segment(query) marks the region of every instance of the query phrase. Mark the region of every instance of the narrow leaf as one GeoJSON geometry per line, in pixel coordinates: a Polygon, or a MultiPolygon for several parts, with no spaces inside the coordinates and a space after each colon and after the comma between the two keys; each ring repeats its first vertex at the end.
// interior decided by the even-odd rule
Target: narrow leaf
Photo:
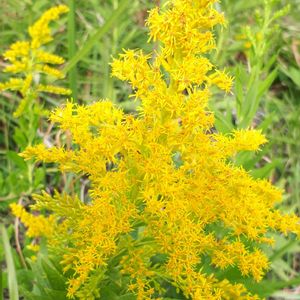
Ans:
{"type": "Polygon", "coordinates": [[[95,43],[99,41],[108,30],[113,26],[116,21],[128,6],[129,4],[129,0],[123,0],[117,10],[114,11],[111,16],[100,29],[98,29],[96,33],[88,39],[84,46],[76,53],[66,66],[62,72],[66,73],[72,69],[81,59],[87,55],[95,44],[95,43]]]}
{"type": "Polygon", "coordinates": [[[15,267],[13,259],[13,257],[9,240],[6,229],[3,225],[1,225],[1,229],[2,237],[4,248],[5,258],[7,267],[8,279],[8,286],[10,298],[8,299],[13,300],[19,300],[18,286],[15,267]]]}

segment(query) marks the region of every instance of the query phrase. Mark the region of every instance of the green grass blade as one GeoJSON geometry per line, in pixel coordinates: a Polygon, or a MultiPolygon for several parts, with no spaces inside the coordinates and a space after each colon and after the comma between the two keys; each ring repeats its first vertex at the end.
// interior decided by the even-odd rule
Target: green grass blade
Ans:
{"type": "Polygon", "coordinates": [[[275,69],[261,82],[259,86],[258,97],[260,98],[268,91],[278,75],[278,73],[277,69],[275,69]]]}
{"type": "Polygon", "coordinates": [[[282,257],[284,254],[288,253],[288,250],[298,244],[300,242],[297,240],[290,240],[288,243],[275,252],[274,253],[270,258],[270,261],[273,262],[278,259],[282,257]]]}
{"type": "Polygon", "coordinates": [[[105,23],[95,34],[90,37],[82,48],[76,53],[65,67],[63,71],[65,73],[69,72],[83,57],[88,54],[96,42],[98,42],[109,29],[111,28],[121,15],[128,6],[129,4],[129,0],[123,0],[118,9],[113,12],[111,16],[105,23]]]}
{"type": "MultiPolygon", "coordinates": [[[[69,10],[70,8],[68,19],[68,58],[70,62],[75,55],[76,53],[76,20],[75,22],[76,7],[75,0],[69,0],[69,10]]],[[[72,91],[73,98],[77,101],[77,68],[75,64],[74,67],[70,70],[68,75],[69,81],[69,87],[72,91]]]]}
{"type": "Polygon", "coordinates": [[[1,226],[1,230],[3,243],[5,256],[7,268],[8,278],[8,286],[10,298],[10,300],[19,300],[18,286],[15,268],[11,249],[8,236],[5,228],[2,224],[1,226]]]}

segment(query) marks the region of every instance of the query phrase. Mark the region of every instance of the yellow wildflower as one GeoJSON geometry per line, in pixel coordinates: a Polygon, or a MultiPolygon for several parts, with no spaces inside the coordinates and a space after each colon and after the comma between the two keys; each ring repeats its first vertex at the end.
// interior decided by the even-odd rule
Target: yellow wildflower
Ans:
{"type": "Polygon", "coordinates": [[[37,92],[45,92],[54,94],[63,95],[70,95],[71,91],[68,89],[52,85],[47,85],[39,84],[37,87],[37,92]]]}
{"type": "Polygon", "coordinates": [[[30,237],[40,237],[42,236],[49,237],[53,234],[55,221],[55,216],[53,215],[48,216],[50,217],[45,217],[42,215],[35,216],[27,212],[21,205],[13,203],[10,206],[14,215],[20,219],[23,224],[27,227],[27,235],[30,237]]]}
{"type": "Polygon", "coordinates": [[[53,39],[51,33],[49,26],[49,23],[58,19],[59,18],[61,14],[67,13],[69,10],[67,6],[63,5],[60,5],[55,7],[51,8],[43,14],[41,18],[33,25],[29,28],[29,32],[31,39],[31,48],[33,49],[37,49],[41,47],[43,45],[49,42],[53,39]]]}
{"type": "Polygon", "coordinates": [[[30,41],[19,41],[12,44],[8,50],[3,55],[6,60],[11,63],[5,67],[4,71],[10,73],[18,75],[20,78],[12,78],[8,81],[4,83],[0,83],[0,91],[7,90],[20,91],[23,98],[21,101],[14,114],[15,117],[19,117],[34,101],[38,96],[38,92],[48,92],[56,94],[68,95],[72,92],[70,90],[55,86],[47,86],[39,84],[39,80],[37,74],[43,74],[60,79],[64,77],[64,74],[59,70],[53,67],[53,65],[60,65],[64,63],[64,59],[61,57],[47,52],[42,49],[43,45],[53,40],[49,26],[50,22],[58,19],[60,15],[68,12],[68,6],[60,5],[50,9],[43,14],[39,20],[34,23],[34,25],[29,28],[30,41]]]}
{"type": "Polygon", "coordinates": [[[15,78],[11,78],[10,80],[4,83],[1,83],[0,81],[0,92],[7,90],[18,90],[22,89],[24,82],[24,80],[15,78]]]}

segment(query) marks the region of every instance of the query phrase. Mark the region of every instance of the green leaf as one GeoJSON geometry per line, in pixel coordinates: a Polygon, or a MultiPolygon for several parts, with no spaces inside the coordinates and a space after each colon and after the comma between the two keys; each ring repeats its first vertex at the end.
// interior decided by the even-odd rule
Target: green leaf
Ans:
{"type": "Polygon", "coordinates": [[[234,127],[232,123],[228,122],[228,120],[224,117],[222,113],[218,111],[214,111],[216,120],[215,121],[215,125],[218,131],[222,132],[223,133],[227,133],[232,131],[234,127]]]}
{"type": "Polygon", "coordinates": [[[45,178],[45,169],[41,167],[40,168],[36,168],[34,172],[34,183],[33,185],[36,190],[40,188],[41,188],[41,184],[43,186],[45,178]]]}
{"type": "MultiPolygon", "coordinates": [[[[47,279],[49,283],[49,287],[50,287],[54,290],[60,291],[64,291],[66,290],[66,286],[65,279],[59,272],[59,271],[55,269],[51,263],[44,258],[42,258],[41,261],[42,267],[47,279]]],[[[67,293],[63,294],[66,295],[66,294],[67,293]]]]}
{"type": "Polygon", "coordinates": [[[14,127],[14,130],[13,139],[19,147],[24,148],[28,145],[28,142],[26,136],[23,131],[19,128],[18,127],[14,127]]]}
{"type": "Polygon", "coordinates": [[[18,284],[17,279],[15,267],[13,259],[13,257],[9,240],[6,229],[5,229],[4,225],[1,225],[1,230],[3,245],[4,245],[5,259],[7,268],[8,278],[8,287],[10,298],[10,300],[19,300],[18,284]]]}
{"type": "Polygon", "coordinates": [[[258,97],[260,98],[261,97],[267,92],[276,78],[278,74],[278,72],[276,68],[275,70],[270,73],[267,77],[267,78],[262,81],[259,85],[258,97]]]}
{"type": "Polygon", "coordinates": [[[244,71],[244,67],[240,65],[239,64],[236,68],[235,73],[235,79],[236,77],[235,84],[235,94],[237,103],[238,113],[238,117],[240,113],[239,114],[243,101],[244,103],[244,95],[242,77],[242,72],[244,71]]]}
{"type": "Polygon", "coordinates": [[[7,151],[6,154],[7,158],[13,162],[14,162],[16,166],[17,166],[22,170],[27,170],[27,165],[23,158],[19,156],[17,152],[13,151],[7,151]]]}
{"type": "Polygon", "coordinates": [[[52,299],[59,300],[63,300],[67,299],[67,295],[66,291],[56,290],[54,290],[49,288],[45,288],[45,291],[50,298],[52,299]]]}
{"type": "Polygon", "coordinates": [[[32,288],[33,283],[34,279],[34,273],[29,269],[20,269],[18,270],[17,271],[17,277],[19,284],[20,293],[22,294],[22,292],[21,287],[22,289],[31,290],[32,288]]]}
{"type": "Polygon", "coordinates": [[[300,70],[296,68],[292,67],[287,68],[283,66],[279,69],[287,76],[300,88],[300,70]]]}
{"type": "Polygon", "coordinates": [[[274,169],[282,164],[281,160],[280,159],[276,159],[270,163],[268,163],[264,166],[262,168],[251,170],[251,173],[254,178],[265,178],[269,177],[269,176],[274,169]]]}
{"type": "Polygon", "coordinates": [[[101,295],[100,299],[103,300],[108,300],[106,299],[115,300],[119,300],[119,298],[115,292],[114,292],[110,286],[106,287],[105,287],[101,289],[101,295]]]}

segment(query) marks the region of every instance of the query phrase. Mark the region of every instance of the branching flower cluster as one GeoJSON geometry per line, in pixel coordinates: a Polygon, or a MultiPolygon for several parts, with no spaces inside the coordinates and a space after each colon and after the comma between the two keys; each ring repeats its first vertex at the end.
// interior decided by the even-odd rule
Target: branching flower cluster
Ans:
{"type": "Polygon", "coordinates": [[[22,155],[26,159],[34,158],[38,161],[58,164],[62,171],[89,175],[92,186],[89,192],[90,200],[83,204],[78,198],[56,193],[53,197],[45,193],[36,197],[32,210],[52,212],[51,216],[37,222],[41,216],[32,216],[17,205],[12,205],[13,213],[25,223],[30,233],[47,236],[49,250],[59,255],[65,272],[69,274],[68,293],[69,298],[92,299],[98,298],[102,288],[113,283],[120,294],[133,294],[139,299],[162,299],[167,293],[166,286],[173,286],[188,299],[236,299],[253,300],[259,297],[250,294],[244,286],[217,275],[227,268],[236,268],[242,276],[249,276],[260,282],[269,266],[268,259],[261,249],[261,245],[274,243],[267,233],[274,231],[300,234],[298,217],[283,215],[273,207],[281,198],[281,191],[266,180],[254,180],[243,168],[234,166],[230,161],[239,151],[257,151],[267,140],[258,130],[238,130],[226,135],[214,132],[214,115],[207,107],[211,92],[211,86],[216,86],[227,92],[231,90],[232,80],[224,71],[218,71],[205,55],[214,48],[215,43],[212,31],[215,25],[225,23],[223,15],[213,8],[214,0],[170,0],[164,7],[151,10],[147,23],[150,30],[150,40],[159,42],[159,49],[148,55],[139,50],[127,50],[112,62],[113,75],[131,84],[133,91],[133,97],[141,101],[137,116],[125,114],[108,101],[100,101],[88,106],[81,106],[68,102],[64,107],[56,109],[51,116],[51,121],[57,123],[62,130],[71,132],[74,145],[72,150],[61,147],[46,148],[43,144],[28,148],[22,155]],[[40,230],[41,225],[48,230],[40,230]]]}
{"type": "Polygon", "coordinates": [[[48,75],[53,79],[60,79],[64,77],[64,74],[53,66],[64,64],[64,60],[62,57],[46,52],[42,47],[52,41],[53,39],[49,25],[50,22],[58,19],[60,15],[69,11],[68,7],[60,4],[60,6],[54,7],[45,12],[39,20],[29,28],[30,41],[19,41],[11,45],[9,49],[4,53],[4,57],[10,64],[6,66],[4,71],[10,73],[18,75],[12,78],[8,81],[0,84],[0,92],[7,90],[19,91],[22,97],[22,99],[14,114],[15,117],[22,115],[26,108],[32,105],[36,99],[39,93],[48,93],[65,95],[69,95],[72,91],[58,86],[41,83],[40,74],[48,75]]]}

